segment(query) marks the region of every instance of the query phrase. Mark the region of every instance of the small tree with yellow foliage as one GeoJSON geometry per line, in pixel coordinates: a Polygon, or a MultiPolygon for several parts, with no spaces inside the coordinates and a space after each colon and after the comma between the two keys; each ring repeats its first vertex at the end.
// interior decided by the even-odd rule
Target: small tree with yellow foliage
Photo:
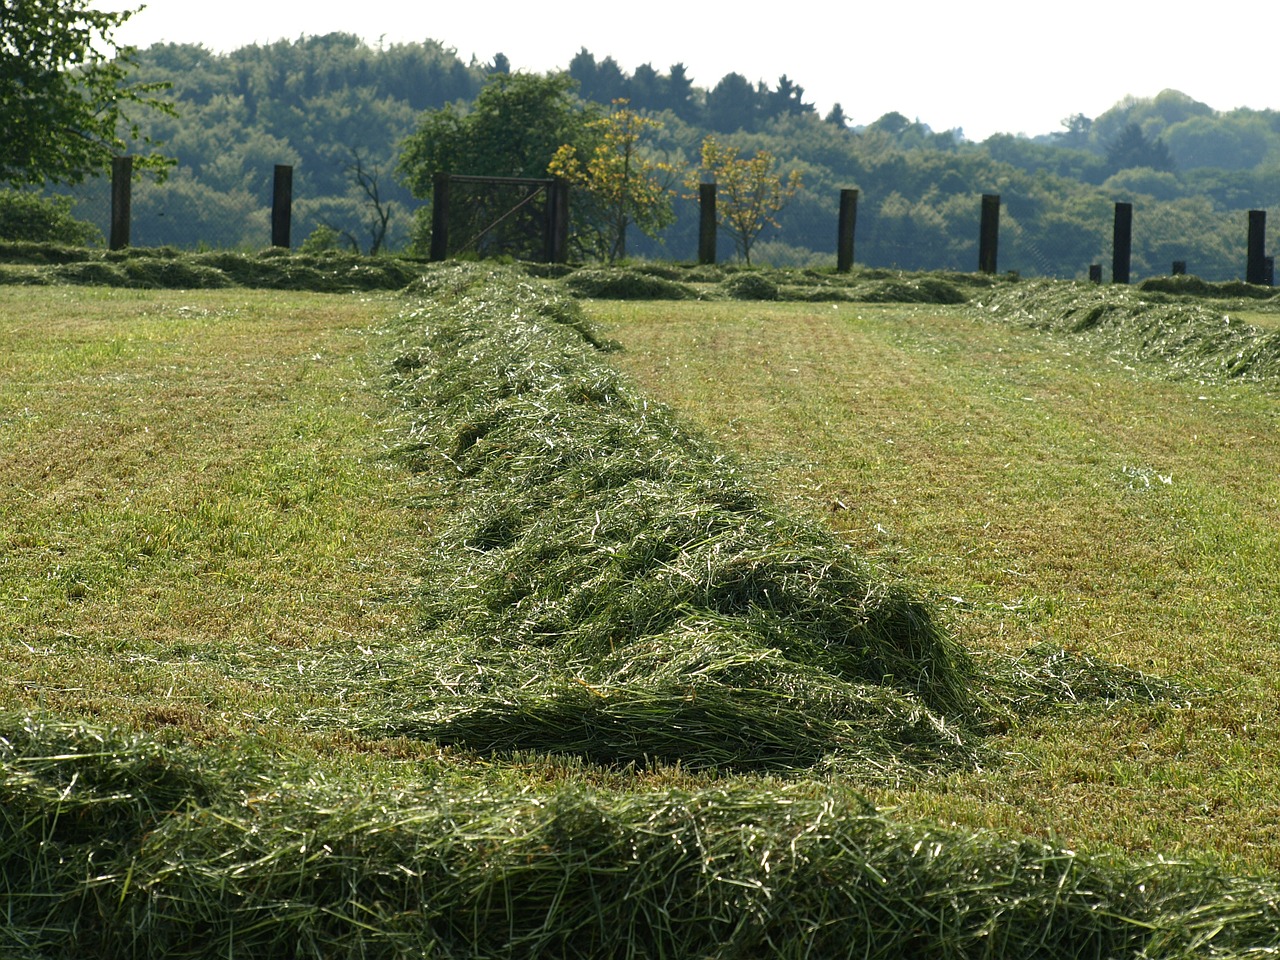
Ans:
{"type": "Polygon", "coordinates": [[[611,264],[625,255],[627,229],[633,224],[651,238],[673,221],[671,182],[675,175],[671,165],[653,159],[643,146],[642,140],[646,133],[661,129],[662,123],[628,108],[626,100],[615,100],[611,111],[605,116],[588,124],[589,130],[600,138],[584,163],[574,145],[566,144],[558,149],[548,168],[550,175],[562,178],[581,190],[574,197],[573,207],[579,228],[579,238],[592,254],[611,264]]]}
{"type": "Polygon", "coordinates": [[[768,151],[760,150],[752,157],[740,157],[737,148],[722,145],[713,137],[707,137],[702,144],[700,167],[691,174],[686,185],[696,193],[700,182],[714,182],[717,186],[717,224],[733,235],[738,254],[749,266],[752,245],[766,226],[778,226],[777,215],[796,194],[802,186],[801,174],[794,169],[784,177],[778,172],[778,159],[768,151]]]}

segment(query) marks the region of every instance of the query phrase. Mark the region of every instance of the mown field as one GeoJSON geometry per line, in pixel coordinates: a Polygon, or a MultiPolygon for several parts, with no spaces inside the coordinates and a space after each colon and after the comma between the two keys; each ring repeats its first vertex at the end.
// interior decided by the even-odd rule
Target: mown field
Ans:
{"type": "Polygon", "coordinates": [[[717,439],[759,465],[772,493],[841,531],[856,548],[935,598],[954,631],[974,650],[1016,655],[1032,643],[1048,643],[1183,683],[1198,692],[1185,703],[1059,713],[1014,722],[991,765],[906,792],[876,793],[876,799],[910,814],[1013,829],[1089,847],[1110,846],[1151,855],[1210,855],[1256,871],[1280,867],[1277,685],[1280,681],[1280,457],[1278,384],[1172,379],[1163,363],[1130,365],[1084,341],[986,320],[967,307],[740,305],[672,307],[597,304],[592,311],[628,347],[615,359],[648,393],[672,403],[717,439]]]}
{"type": "MultiPolygon", "coordinates": [[[[1205,338],[1176,317],[1133,330],[1101,311],[1057,325],[1036,304],[1096,297],[1059,286],[977,290],[969,303],[569,300],[559,285],[458,267],[396,294],[0,286],[0,739],[6,956],[901,956],[1262,956],[1280,947],[1277,698],[1280,457],[1274,347],[1263,333],[1201,349],[1205,338]]],[[[1195,302],[1195,324],[1235,309],[1195,302]]]]}

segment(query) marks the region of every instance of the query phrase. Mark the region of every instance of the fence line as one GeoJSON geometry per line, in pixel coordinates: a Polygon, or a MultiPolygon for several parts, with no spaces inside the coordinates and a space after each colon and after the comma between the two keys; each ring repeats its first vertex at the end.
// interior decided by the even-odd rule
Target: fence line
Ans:
{"type": "MultiPolygon", "coordinates": [[[[110,249],[117,250],[131,245],[131,211],[132,157],[116,157],[112,165],[110,249]]],[[[1244,254],[1246,283],[1274,286],[1274,257],[1266,255],[1265,210],[1249,210],[1244,254]]],[[[1134,220],[1133,203],[1115,202],[1111,236],[1113,284],[1128,284],[1131,278],[1134,220]]],[[[290,248],[293,197],[291,165],[275,165],[271,211],[271,246],[290,248]]],[[[992,274],[997,272],[1001,201],[999,194],[983,194],[980,201],[977,271],[992,274]]],[[[853,267],[857,210],[860,193],[857,189],[841,189],[835,247],[837,271],[846,272],[853,267]]],[[[716,183],[700,184],[697,259],[700,264],[715,264],[718,231],[716,183]]],[[[1043,264],[1049,258],[1015,221],[1013,231],[1043,264]]],[[[568,186],[557,181],[556,206],[563,218],[568,208],[568,186]]],[[[548,258],[563,260],[564,243],[548,240],[548,258]]],[[[1102,265],[1095,263],[1088,265],[1089,280],[1102,282],[1102,265]]],[[[1172,260],[1171,273],[1186,273],[1186,260],[1172,260]]],[[[440,248],[433,241],[432,257],[437,259],[440,248]]],[[[556,234],[567,228],[563,219],[556,227],[556,234]]],[[[460,181],[476,178],[454,177],[460,181]]],[[[436,203],[442,202],[438,192],[436,203]]]]}

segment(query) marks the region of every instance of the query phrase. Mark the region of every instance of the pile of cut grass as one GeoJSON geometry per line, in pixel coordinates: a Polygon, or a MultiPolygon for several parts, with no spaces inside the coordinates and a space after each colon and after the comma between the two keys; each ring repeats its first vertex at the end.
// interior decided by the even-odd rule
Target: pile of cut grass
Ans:
{"type": "Polygon", "coordinates": [[[1052,281],[1031,281],[994,288],[975,302],[984,317],[1001,319],[1052,332],[1088,339],[1126,363],[1159,363],[1173,375],[1205,379],[1267,380],[1280,376],[1280,333],[1266,331],[1232,318],[1220,306],[1157,291],[1146,292],[1128,287],[1052,281]]]}
{"type": "Polygon", "coordinates": [[[1280,947],[1280,889],[1268,882],[1230,878],[1196,863],[1136,862],[1080,854],[1041,843],[893,822],[847,791],[812,784],[762,790],[744,782],[640,795],[568,785],[536,790],[509,781],[466,792],[444,779],[353,788],[352,779],[322,765],[274,758],[267,752],[200,751],[107,729],[0,717],[0,869],[6,905],[0,952],[14,958],[251,957],[620,957],[1078,957],[1269,957],[1280,947]]]}
{"type": "Polygon", "coordinates": [[[692,289],[667,275],[648,271],[615,267],[611,268],[591,268],[574,271],[563,278],[564,285],[577,296],[584,297],[623,300],[672,300],[695,299],[697,295],[692,289]]]}
{"type": "MultiPolygon", "coordinates": [[[[167,247],[135,247],[113,252],[48,244],[0,243],[0,284],[98,286],[140,289],[213,289],[233,287],[322,292],[402,290],[419,279],[427,268],[419,261],[388,256],[364,257],[344,251],[304,254],[276,248],[250,253],[232,251],[186,252],[167,247]]],[[[559,280],[574,296],[594,299],[643,300],[719,299],[951,304],[967,302],[974,290],[999,282],[985,276],[948,273],[918,273],[865,269],[846,274],[818,271],[642,263],[624,266],[519,263],[505,269],[541,279],[559,280]]]]}
{"type": "Polygon", "coordinates": [[[1238,281],[1224,281],[1218,282],[1206,281],[1193,275],[1184,274],[1178,275],[1146,278],[1136,286],[1142,292],[1153,292],[1222,300],[1275,300],[1278,295],[1272,287],[1238,281]]]}
{"type": "MultiPolygon", "coordinates": [[[[759,496],[739,465],[628,388],[603,360],[576,304],[517,274],[456,266],[436,270],[423,290],[431,295],[404,319],[394,387],[412,418],[404,458],[443,483],[448,499],[427,559],[419,638],[379,653],[376,685],[387,715],[365,731],[409,735],[484,751],[532,750],[571,753],[602,763],[671,761],[698,767],[792,769],[827,762],[855,765],[864,775],[897,778],[904,769],[970,760],[973,751],[962,731],[976,711],[968,658],[937,624],[929,609],[856,557],[832,532],[785,516],[759,496]]],[[[334,662],[334,684],[351,670],[334,662]]]]}
{"type": "Polygon", "coordinates": [[[45,285],[66,284],[142,289],[216,289],[232,286],[295,291],[334,292],[401,290],[421,275],[421,265],[389,257],[366,257],[340,252],[306,255],[271,249],[254,254],[232,252],[186,253],[169,248],[134,248],[108,252],[34,245],[0,245],[0,261],[24,265],[21,269],[0,267],[0,283],[45,285]]]}
{"type": "Polygon", "coordinates": [[[1052,653],[996,663],[980,677],[966,653],[940,628],[930,608],[859,558],[825,527],[789,517],[761,497],[741,465],[628,387],[601,354],[606,347],[586,324],[578,304],[514,271],[458,265],[432,270],[415,291],[424,298],[399,326],[392,387],[407,412],[403,458],[445,492],[431,506],[436,533],[427,543],[418,634],[371,652],[340,651],[309,666],[308,678],[336,692],[362,691],[347,712],[312,721],[349,725],[366,735],[411,737],[486,753],[549,752],[607,765],[677,763],[692,769],[773,770],[838,769],[882,784],[975,760],[980,726],[995,714],[1044,710],[1047,705],[1185,699],[1174,686],[1052,653]]]}

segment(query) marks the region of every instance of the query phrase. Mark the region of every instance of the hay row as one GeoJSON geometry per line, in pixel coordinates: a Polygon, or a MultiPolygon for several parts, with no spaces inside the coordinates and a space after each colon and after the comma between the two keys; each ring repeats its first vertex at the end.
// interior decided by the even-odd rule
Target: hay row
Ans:
{"type": "Polygon", "coordinates": [[[937,625],[928,608],[870,568],[828,531],[781,515],[759,495],[739,464],[679,425],[670,412],[633,394],[601,357],[576,304],[514,274],[485,275],[476,267],[439,270],[425,299],[404,322],[393,387],[409,414],[405,459],[446,485],[448,504],[426,558],[419,645],[384,652],[383,665],[411,681],[383,685],[381,695],[395,699],[383,730],[489,750],[539,749],[622,763],[661,759],[712,767],[786,768],[857,757],[880,772],[905,757],[951,763],[971,759],[963,728],[974,713],[967,656],[937,625]]]}
{"type": "Polygon", "coordinates": [[[251,957],[257,960],[301,957],[653,957],[1066,958],[1263,957],[1280,948],[1280,890],[1272,883],[1231,878],[1193,863],[1137,863],[1083,855],[1040,843],[893,822],[849,794],[811,785],[763,793],[744,784],[637,796],[570,787],[539,794],[509,784],[467,794],[439,786],[358,790],[324,771],[252,755],[200,753],[109,730],[1,717],[0,727],[0,852],[6,912],[0,931],[0,954],[17,958],[251,957]]]}
{"type": "Polygon", "coordinates": [[[1149,290],[1052,281],[1030,281],[997,287],[977,298],[975,305],[984,317],[1009,321],[1065,335],[1089,338],[1126,363],[1158,363],[1175,375],[1205,379],[1270,380],[1280,376],[1280,332],[1268,332],[1235,319],[1219,305],[1163,292],[1159,284],[1149,290]]]}

